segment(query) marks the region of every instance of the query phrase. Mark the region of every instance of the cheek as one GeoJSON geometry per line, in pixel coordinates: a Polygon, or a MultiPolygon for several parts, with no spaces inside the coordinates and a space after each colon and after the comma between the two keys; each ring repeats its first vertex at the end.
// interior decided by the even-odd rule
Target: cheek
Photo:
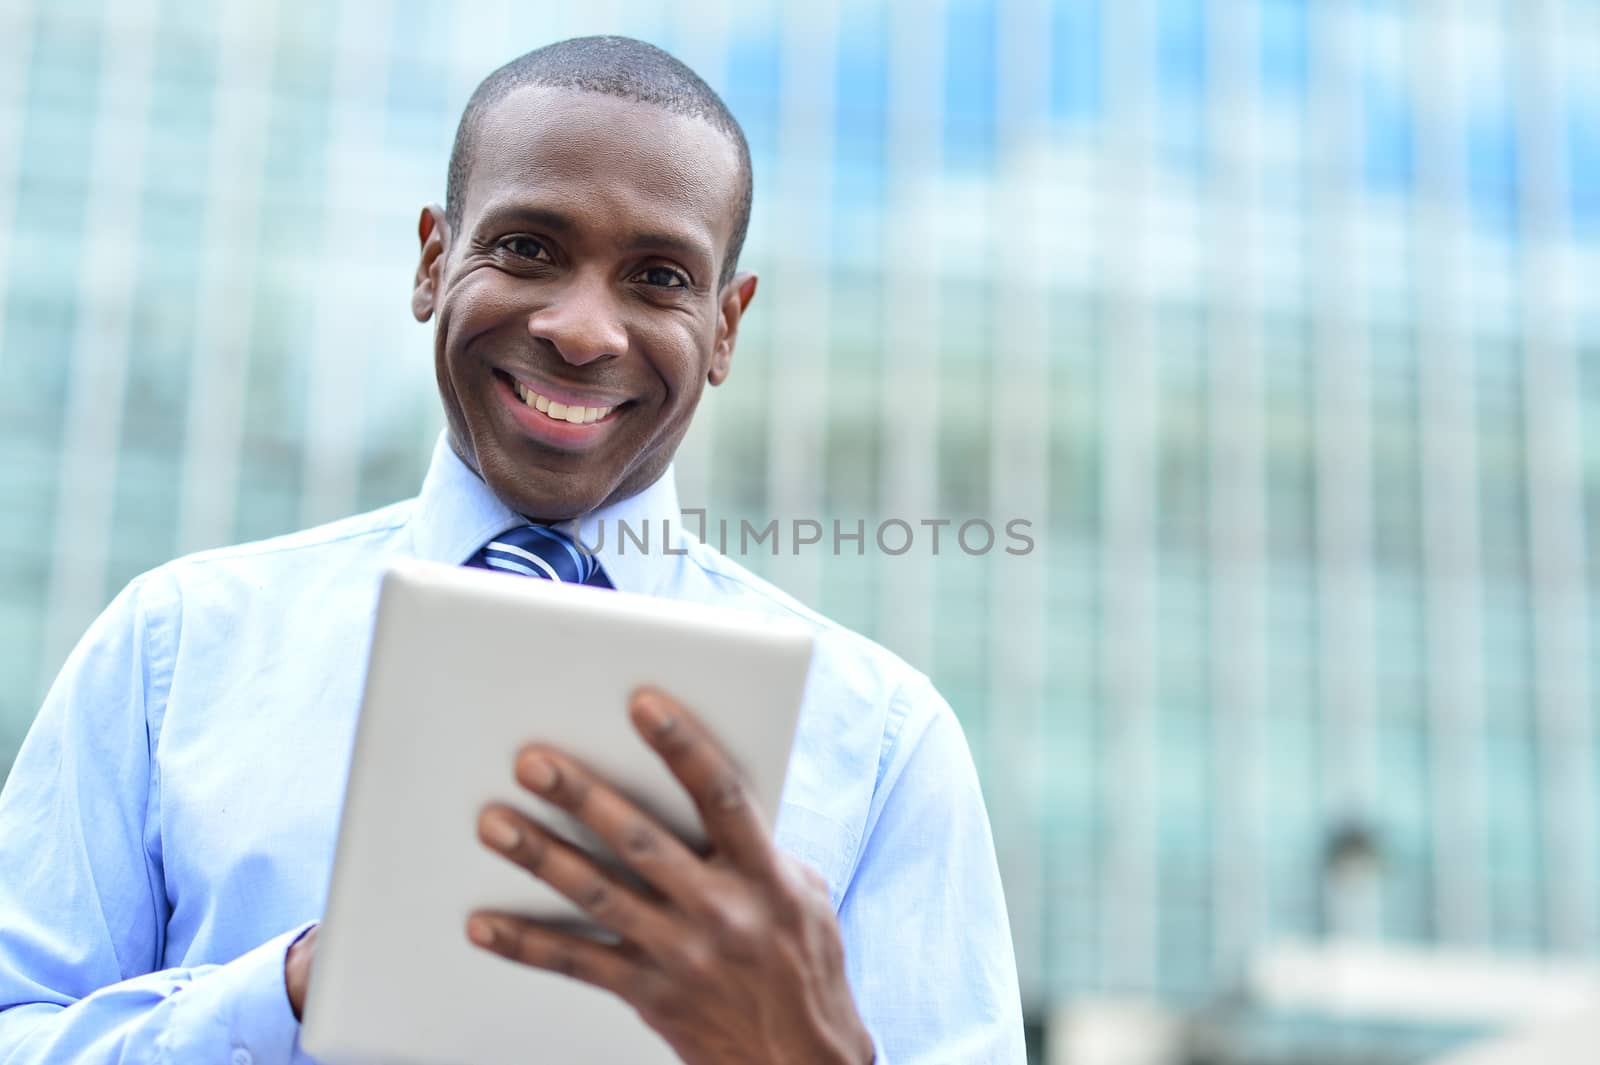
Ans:
{"type": "Polygon", "coordinates": [[[704,389],[710,366],[713,334],[703,323],[683,323],[675,328],[659,328],[648,333],[640,332],[642,350],[649,352],[652,369],[666,387],[668,407],[679,408],[686,404],[692,407],[704,389]]]}
{"type": "Polygon", "coordinates": [[[528,309],[517,297],[515,286],[491,270],[479,270],[465,276],[453,285],[442,303],[438,321],[440,353],[448,361],[459,365],[466,361],[466,347],[483,334],[502,329],[526,316],[528,309]]]}

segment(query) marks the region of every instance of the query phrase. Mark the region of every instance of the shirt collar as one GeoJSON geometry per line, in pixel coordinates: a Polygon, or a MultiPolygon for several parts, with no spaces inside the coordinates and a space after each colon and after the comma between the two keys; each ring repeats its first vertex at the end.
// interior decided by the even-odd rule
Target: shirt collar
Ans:
{"type": "MultiPolygon", "coordinates": [[[[414,551],[417,558],[453,565],[463,564],[493,537],[510,528],[528,523],[528,519],[505,505],[459,457],[441,431],[410,521],[414,551]]],[[[673,468],[669,466],[659,479],[641,492],[585,515],[579,522],[583,542],[592,549],[617,590],[651,595],[665,582],[676,555],[664,549],[668,535],[675,547],[681,540],[681,518],[673,468]],[[635,542],[618,535],[623,526],[649,539],[647,550],[641,552],[635,542]]],[[[571,522],[557,526],[571,535],[571,522]]]]}

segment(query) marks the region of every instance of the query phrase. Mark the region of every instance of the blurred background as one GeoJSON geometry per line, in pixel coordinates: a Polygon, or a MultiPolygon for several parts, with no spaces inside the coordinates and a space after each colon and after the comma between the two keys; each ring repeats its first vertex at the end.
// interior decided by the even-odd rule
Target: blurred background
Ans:
{"type": "Polygon", "coordinates": [[[668,47],[721,91],[750,135],[758,190],[746,264],[764,276],[728,386],[710,395],[676,466],[684,504],[724,518],[1031,520],[1038,548],[1024,557],[927,550],[742,558],[815,607],[885,643],[934,677],[967,726],[997,834],[1036,1060],[1060,1063],[1402,1062],[1600,1003],[1600,733],[1597,729],[1600,576],[1600,4],[1592,0],[1086,0],[532,5],[406,0],[0,0],[0,770],[8,765],[66,651],[123,582],[182,552],[285,532],[414,494],[439,427],[430,335],[408,312],[418,206],[441,198],[453,124],[478,79],[521,51],[577,33],[624,32],[668,47]]]}

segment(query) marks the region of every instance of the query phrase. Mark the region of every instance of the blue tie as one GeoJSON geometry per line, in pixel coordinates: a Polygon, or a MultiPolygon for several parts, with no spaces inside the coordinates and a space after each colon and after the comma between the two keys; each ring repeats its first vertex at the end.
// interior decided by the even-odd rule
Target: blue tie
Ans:
{"type": "Polygon", "coordinates": [[[595,556],[580,549],[568,535],[546,526],[531,524],[513,528],[497,536],[467,561],[466,565],[559,582],[614,588],[595,556]]]}

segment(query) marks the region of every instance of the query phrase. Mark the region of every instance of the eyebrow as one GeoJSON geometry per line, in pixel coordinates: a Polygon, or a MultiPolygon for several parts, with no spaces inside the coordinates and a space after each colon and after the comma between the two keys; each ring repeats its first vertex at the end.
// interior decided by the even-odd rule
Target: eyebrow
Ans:
{"type": "MultiPolygon", "coordinates": [[[[478,229],[495,229],[514,224],[526,224],[562,236],[570,235],[580,228],[569,215],[558,210],[528,205],[507,204],[502,206],[492,206],[485,210],[479,221],[478,229]]],[[[659,250],[671,252],[692,260],[702,261],[709,267],[713,259],[710,248],[703,242],[685,234],[664,230],[631,233],[625,245],[629,251],[659,250]]]]}

